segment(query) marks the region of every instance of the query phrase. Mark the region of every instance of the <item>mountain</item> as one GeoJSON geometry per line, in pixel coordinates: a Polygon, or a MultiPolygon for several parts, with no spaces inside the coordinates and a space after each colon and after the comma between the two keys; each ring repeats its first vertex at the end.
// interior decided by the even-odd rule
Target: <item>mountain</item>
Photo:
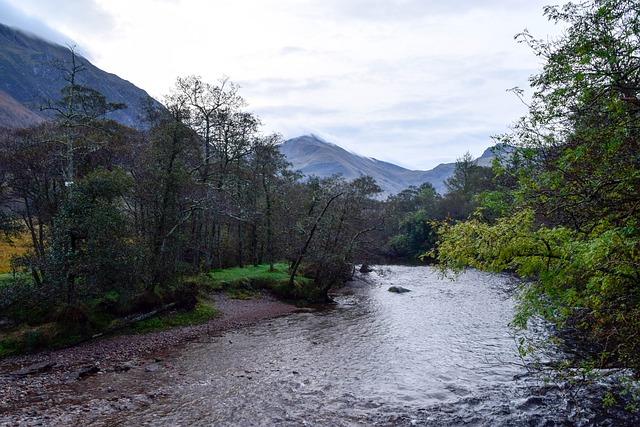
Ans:
{"type": "MultiPolygon", "coordinates": [[[[58,64],[70,62],[69,49],[5,25],[0,24],[0,126],[9,127],[22,127],[38,123],[47,118],[47,114],[40,111],[40,107],[50,100],[60,99],[60,90],[65,85],[64,74],[58,64]]],[[[82,56],[77,56],[78,63],[84,66],[85,70],[78,74],[78,83],[92,88],[102,93],[109,102],[122,103],[127,105],[126,109],[110,113],[108,117],[124,125],[136,128],[143,128],[146,107],[150,98],[146,92],[118,76],[99,69],[82,56]]],[[[151,100],[155,108],[162,108],[157,101],[151,100]]]]}
{"type": "MultiPolygon", "coordinates": [[[[332,143],[326,141],[314,135],[306,135],[284,141],[280,146],[280,150],[292,164],[294,169],[299,170],[306,176],[315,176],[323,178],[338,174],[350,180],[366,175],[373,177],[386,194],[395,194],[411,186],[418,186],[426,182],[431,183],[438,192],[442,194],[446,192],[445,180],[454,174],[455,163],[449,163],[441,164],[430,170],[410,170],[394,164],[363,156],[350,152],[332,143]]],[[[497,153],[496,147],[490,147],[476,161],[479,166],[490,166],[497,153]]]]}
{"type": "Polygon", "coordinates": [[[0,126],[11,127],[27,127],[44,121],[44,118],[32,111],[16,100],[8,94],[0,90],[0,126]]]}

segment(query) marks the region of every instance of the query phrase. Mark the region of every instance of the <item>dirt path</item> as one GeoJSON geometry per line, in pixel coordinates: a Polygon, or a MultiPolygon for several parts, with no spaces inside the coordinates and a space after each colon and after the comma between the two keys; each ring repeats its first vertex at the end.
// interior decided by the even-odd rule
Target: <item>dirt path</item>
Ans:
{"type": "Polygon", "coordinates": [[[114,412],[132,410],[162,397],[162,388],[173,375],[171,363],[164,360],[187,342],[211,335],[219,335],[227,330],[252,324],[262,320],[289,314],[298,311],[298,307],[278,301],[267,295],[252,300],[233,300],[221,295],[216,295],[216,307],[222,312],[220,316],[202,325],[178,328],[141,335],[121,335],[89,342],[70,348],[23,356],[11,357],[0,361],[0,425],[106,425],[102,417],[114,412]],[[118,388],[124,376],[128,385],[126,390],[118,388]],[[132,391],[131,383],[137,385],[132,391]]]}

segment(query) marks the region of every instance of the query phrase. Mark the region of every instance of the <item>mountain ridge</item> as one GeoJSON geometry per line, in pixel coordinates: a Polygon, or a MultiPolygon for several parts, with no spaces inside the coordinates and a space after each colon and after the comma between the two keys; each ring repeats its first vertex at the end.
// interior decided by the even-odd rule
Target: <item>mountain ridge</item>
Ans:
{"type": "MultiPolygon", "coordinates": [[[[64,73],[59,64],[68,63],[70,56],[69,48],[60,45],[19,29],[0,23],[0,92],[0,126],[9,127],[22,127],[36,124],[50,117],[48,113],[41,111],[41,107],[48,101],[58,100],[61,96],[61,89],[65,86],[64,73]],[[17,117],[21,120],[11,120],[17,117]],[[16,103],[24,107],[19,108],[16,103]]],[[[76,54],[76,60],[86,69],[78,74],[78,83],[101,92],[109,102],[126,104],[128,108],[109,113],[106,117],[127,126],[140,129],[146,127],[145,120],[149,103],[155,108],[163,108],[159,102],[150,97],[147,92],[115,74],[102,70],[80,55],[76,54]]]]}
{"type": "MultiPolygon", "coordinates": [[[[292,165],[294,169],[301,171],[306,176],[315,176],[323,178],[338,174],[349,180],[365,175],[372,176],[387,195],[395,194],[411,186],[418,186],[426,182],[431,183],[439,194],[446,193],[446,179],[453,175],[455,168],[455,162],[440,164],[429,170],[411,170],[395,164],[351,152],[333,143],[327,141],[313,134],[309,134],[287,140],[280,147],[280,151],[292,165]]],[[[482,155],[475,160],[479,166],[490,166],[496,155],[496,145],[485,150],[482,155]]]]}

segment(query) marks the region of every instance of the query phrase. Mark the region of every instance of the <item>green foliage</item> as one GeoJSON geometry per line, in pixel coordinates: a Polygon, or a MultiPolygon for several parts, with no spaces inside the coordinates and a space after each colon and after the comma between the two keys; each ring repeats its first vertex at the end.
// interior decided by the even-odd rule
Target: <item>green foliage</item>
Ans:
{"type": "Polygon", "coordinates": [[[190,326],[204,323],[219,315],[218,310],[209,302],[200,300],[192,311],[180,311],[154,317],[137,322],[131,329],[137,333],[144,333],[176,327],[183,326],[190,326]]]}
{"type": "Polygon", "coordinates": [[[0,289],[14,285],[15,283],[19,281],[28,280],[27,276],[23,274],[18,274],[17,276],[11,273],[0,273],[0,289]]]}
{"type": "Polygon", "coordinates": [[[21,347],[18,341],[14,339],[8,338],[0,339],[0,358],[11,355],[19,353],[21,349],[21,347]]]}
{"type": "Polygon", "coordinates": [[[460,196],[467,201],[471,202],[474,196],[484,190],[493,185],[493,175],[491,169],[477,165],[468,152],[463,157],[457,160],[453,174],[445,183],[448,191],[447,194],[455,194],[460,196]]]}
{"type": "Polygon", "coordinates": [[[34,325],[51,319],[53,303],[46,289],[38,286],[34,283],[30,275],[24,273],[8,274],[0,274],[0,313],[17,322],[34,325]]]}
{"type": "Polygon", "coordinates": [[[61,289],[67,303],[72,303],[83,289],[89,287],[94,291],[105,290],[116,285],[137,282],[137,266],[140,261],[137,249],[127,234],[126,219],[118,205],[119,200],[131,186],[131,178],[123,171],[117,168],[112,171],[97,169],[74,184],[59,212],[54,219],[54,226],[52,230],[52,243],[47,254],[45,270],[51,282],[61,289]]]}
{"type": "Polygon", "coordinates": [[[399,225],[401,233],[394,236],[390,239],[388,245],[393,253],[397,256],[408,259],[414,259],[419,255],[429,250],[435,245],[436,235],[431,224],[432,216],[424,209],[409,213],[402,219],[399,225]]]}
{"type": "Polygon", "coordinates": [[[59,348],[74,344],[82,340],[83,336],[78,334],[76,330],[70,330],[56,323],[51,322],[49,323],[44,323],[34,326],[22,325],[10,331],[3,331],[0,335],[0,357],[23,353],[28,353],[38,351],[47,348],[59,348]]]}
{"type": "Polygon", "coordinates": [[[541,315],[559,325],[565,325],[568,320],[585,329],[590,340],[598,341],[606,337],[608,342],[600,354],[602,365],[616,359],[635,364],[640,341],[636,337],[640,298],[636,288],[639,280],[637,266],[640,262],[640,233],[636,227],[613,228],[608,223],[602,223],[589,233],[582,233],[566,227],[540,227],[535,224],[533,210],[523,210],[509,217],[502,218],[492,225],[475,219],[453,225],[443,225],[440,230],[441,241],[438,250],[438,259],[443,267],[459,270],[467,266],[494,272],[511,271],[528,280],[515,322],[523,327],[531,315],[541,315]]]}
{"type": "Polygon", "coordinates": [[[560,39],[552,42],[537,40],[525,33],[519,37],[546,61],[542,72],[531,79],[534,93],[529,112],[503,140],[518,147],[512,162],[496,168],[497,176],[509,184],[479,196],[480,209],[472,219],[463,223],[442,225],[439,231],[440,241],[437,256],[444,268],[460,269],[469,266],[490,271],[512,271],[525,279],[517,321],[522,327],[531,315],[541,315],[568,331],[578,331],[571,338],[585,343],[590,352],[583,355],[592,366],[622,365],[640,369],[640,210],[640,163],[640,128],[637,123],[640,112],[640,58],[635,54],[640,36],[640,11],[636,2],[623,0],[594,0],[586,2],[546,8],[546,14],[552,21],[567,23],[568,28],[560,39]]]}
{"type": "Polygon", "coordinates": [[[386,252],[393,257],[409,260],[417,260],[418,256],[433,248],[436,236],[431,221],[440,217],[440,209],[442,200],[431,184],[427,183],[419,187],[412,187],[389,198],[386,204],[386,215],[390,228],[388,232],[389,236],[386,246],[386,252]]]}
{"type": "Polygon", "coordinates": [[[258,117],[245,110],[236,85],[225,80],[211,85],[196,77],[180,79],[162,111],[150,111],[147,131],[135,131],[103,117],[125,106],[110,102],[96,90],[79,84],[76,78],[85,68],[72,53],[60,102],[50,101],[45,107],[56,120],[28,129],[0,129],[0,232],[3,237],[19,237],[26,241],[9,263],[10,256],[0,257],[2,272],[15,271],[15,276],[0,276],[0,312],[21,327],[54,324],[59,330],[42,339],[13,337],[24,348],[47,343],[74,342],[109,329],[124,316],[148,312],[169,304],[194,317],[203,310],[198,301],[206,291],[221,289],[238,298],[248,298],[264,287],[284,298],[316,301],[326,297],[330,287],[344,283],[369,234],[376,230],[379,187],[367,176],[350,182],[337,178],[304,182],[291,170],[279,148],[280,136],[260,134],[258,117]],[[286,265],[276,264],[273,272],[266,265],[206,274],[214,267],[268,263],[277,259],[296,260],[292,276],[286,265]],[[322,206],[335,195],[339,198],[330,208],[322,206]]]}
{"type": "Polygon", "coordinates": [[[446,182],[448,192],[443,196],[438,195],[431,184],[426,183],[418,187],[412,187],[388,199],[386,205],[387,222],[389,223],[387,232],[388,238],[385,250],[386,254],[392,257],[412,261],[421,260],[425,261],[431,258],[423,255],[434,248],[437,241],[434,223],[445,218],[458,221],[467,219],[477,207],[481,207],[486,216],[494,218],[509,208],[509,197],[503,192],[497,191],[494,171],[490,168],[477,165],[468,153],[456,162],[454,173],[446,182]]]}

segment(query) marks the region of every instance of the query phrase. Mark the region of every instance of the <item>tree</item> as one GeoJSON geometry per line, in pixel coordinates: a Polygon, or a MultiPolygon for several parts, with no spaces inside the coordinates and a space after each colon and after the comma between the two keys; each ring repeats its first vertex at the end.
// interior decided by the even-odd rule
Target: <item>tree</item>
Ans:
{"type": "Polygon", "coordinates": [[[127,284],[132,285],[139,282],[137,276],[139,269],[135,254],[129,239],[127,220],[119,206],[119,202],[129,190],[132,184],[130,177],[121,168],[111,171],[97,169],[76,182],[74,191],[65,199],[54,221],[50,246],[47,250],[47,277],[55,285],[64,289],[63,295],[66,304],[73,305],[77,302],[78,282],[84,286],[83,292],[93,295],[127,284]]]}
{"type": "Polygon", "coordinates": [[[534,91],[528,114],[516,124],[515,131],[502,140],[516,146],[515,167],[503,167],[501,173],[510,175],[517,183],[502,200],[512,203],[511,209],[497,209],[507,215],[490,223],[477,219],[442,228],[439,258],[443,265],[458,268],[469,265],[494,271],[514,270],[527,279],[520,319],[522,324],[530,315],[542,315],[563,329],[569,326],[578,331],[576,338],[587,342],[595,351],[588,357],[595,366],[621,365],[640,368],[640,294],[636,285],[640,282],[640,163],[637,156],[640,151],[640,9],[635,1],[617,0],[593,0],[546,8],[545,13],[552,21],[566,23],[567,29],[559,39],[552,41],[535,39],[526,32],[518,37],[546,62],[542,71],[530,79],[534,91]]]}
{"type": "Polygon", "coordinates": [[[76,128],[98,126],[103,118],[110,112],[125,108],[127,106],[121,103],[109,103],[100,92],[80,84],[78,80],[82,72],[86,71],[86,67],[81,62],[75,52],[75,47],[69,46],[70,62],[57,64],[63,73],[66,84],[61,91],[61,99],[53,101],[49,100],[41,109],[46,112],[52,112],[63,133],[64,142],[66,146],[64,174],[65,178],[65,185],[70,186],[76,178],[75,155],[76,150],[75,143],[77,138],[75,134],[76,128]]]}
{"type": "Polygon", "coordinates": [[[298,248],[291,255],[290,286],[293,286],[296,273],[301,269],[306,277],[313,279],[314,298],[319,300],[327,298],[328,291],[334,286],[340,285],[352,275],[354,262],[363,260],[367,255],[365,237],[382,228],[382,219],[378,201],[373,198],[382,191],[371,177],[364,177],[348,182],[339,177],[331,177],[323,180],[314,178],[308,182],[305,204],[306,211],[298,221],[297,227],[300,232],[300,240],[298,248]]]}
{"type": "MultiPolygon", "coordinates": [[[[253,152],[254,170],[256,187],[252,193],[259,193],[255,190],[260,188],[264,206],[263,209],[254,204],[255,217],[262,216],[264,217],[266,248],[266,257],[270,267],[270,271],[274,271],[274,257],[276,253],[274,245],[274,206],[275,200],[278,196],[277,191],[279,182],[289,166],[283,154],[279,151],[278,144],[282,142],[279,135],[272,135],[267,137],[258,139],[253,152]]],[[[254,253],[254,262],[258,264],[258,258],[255,253],[257,250],[257,229],[258,225],[254,222],[253,226],[252,241],[252,250],[254,253]]]]}
{"type": "Polygon", "coordinates": [[[477,196],[483,192],[493,190],[493,174],[491,169],[486,167],[478,166],[469,153],[466,153],[463,157],[457,160],[453,175],[445,181],[446,186],[448,191],[444,197],[441,205],[445,216],[458,220],[466,219],[477,207],[477,196]]]}
{"type": "Polygon", "coordinates": [[[217,86],[203,81],[200,76],[190,76],[177,79],[173,93],[168,98],[168,103],[184,105],[185,111],[184,119],[186,124],[196,131],[202,139],[203,151],[203,164],[201,169],[202,179],[205,183],[209,178],[211,161],[218,157],[225,140],[223,131],[225,123],[233,113],[244,105],[244,101],[238,94],[238,86],[226,79],[221,79],[217,86]]]}
{"type": "Polygon", "coordinates": [[[431,222],[436,220],[441,219],[442,199],[430,183],[426,183],[418,187],[411,187],[396,195],[390,196],[385,205],[385,216],[387,227],[386,231],[387,239],[386,251],[387,255],[397,258],[414,261],[425,252],[433,248],[435,241],[435,234],[431,222]]]}

